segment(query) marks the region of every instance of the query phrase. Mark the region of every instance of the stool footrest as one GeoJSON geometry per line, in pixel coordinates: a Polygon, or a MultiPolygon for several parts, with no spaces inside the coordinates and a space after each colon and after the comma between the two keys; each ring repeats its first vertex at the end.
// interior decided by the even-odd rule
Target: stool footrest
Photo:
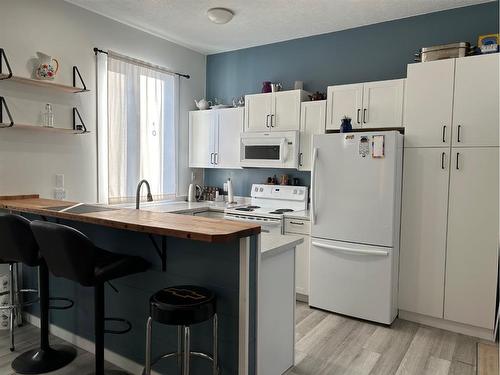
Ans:
{"type": "Polygon", "coordinates": [[[49,309],[52,310],[67,310],[73,307],[74,305],[74,301],[68,298],[58,297],[53,297],[49,298],[49,301],[63,301],[68,303],[68,305],[64,306],[49,306],[49,309]]]}
{"type": "Polygon", "coordinates": [[[105,328],[104,333],[115,334],[122,335],[120,334],[125,334],[131,331],[132,330],[132,326],[131,322],[125,319],[121,318],[114,318],[110,317],[112,318],[104,318],[105,322],[108,321],[118,322],[123,323],[127,325],[127,328],[126,328],[122,330],[114,330],[106,329],[105,328]]]}
{"type": "MultiPolygon", "coordinates": [[[[173,357],[183,357],[184,352],[174,352],[170,353],[167,353],[160,356],[159,356],[151,362],[151,366],[155,365],[155,364],[161,360],[173,357]]],[[[197,357],[205,359],[211,362],[214,362],[213,357],[205,353],[192,351],[190,353],[190,357],[194,356],[197,357]]],[[[143,374],[145,374],[145,370],[144,368],[143,374]]]]}

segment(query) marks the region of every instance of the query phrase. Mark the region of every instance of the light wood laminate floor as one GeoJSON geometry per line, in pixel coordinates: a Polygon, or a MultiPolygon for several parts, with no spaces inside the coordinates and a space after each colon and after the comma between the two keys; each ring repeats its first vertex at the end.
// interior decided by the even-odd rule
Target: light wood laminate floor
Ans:
{"type": "Polygon", "coordinates": [[[296,314],[296,365],[286,375],[394,375],[476,375],[477,355],[477,345],[481,340],[471,337],[425,326],[419,324],[397,319],[390,328],[310,308],[304,303],[298,303],[296,314]]]}
{"type": "MultiPolygon", "coordinates": [[[[306,303],[298,303],[296,313],[296,365],[286,375],[449,375],[476,375],[478,339],[397,319],[391,328],[341,316],[323,311],[309,308],[306,303]]],[[[16,352],[11,353],[9,349],[8,331],[0,331],[0,374],[5,375],[14,374],[10,366],[11,362],[19,353],[37,347],[39,330],[33,326],[26,325],[16,331],[16,352]]],[[[51,374],[55,375],[86,374],[93,370],[93,355],[78,348],[78,358],[67,367],[51,374]]],[[[50,343],[61,344],[62,340],[52,337],[50,343]]],[[[106,364],[108,369],[117,369],[113,365],[106,364]]]]}

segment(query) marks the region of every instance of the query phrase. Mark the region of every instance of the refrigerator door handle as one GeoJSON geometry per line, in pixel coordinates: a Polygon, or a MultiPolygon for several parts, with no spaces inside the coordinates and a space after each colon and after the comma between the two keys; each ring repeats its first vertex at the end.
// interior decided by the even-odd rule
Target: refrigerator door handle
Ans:
{"type": "Polygon", "coordinates": [[[313,148],[312,158],[311,179],[311,215],[312,225],[316,224],[316,215],[315,202],[316,198],[315,185],[315,179],[316,165],[318,150],[317,148],[313,148]]]}
{"type": "Polygon", "coordinates": [[[388,256],[390,252],[383,250],[378,250],[358,249],[354,249],[345,247],[330,245],[325,244],[313,241],[312,244],[314,246],[331,250],[347,253],[366,255],[388,256]]]}

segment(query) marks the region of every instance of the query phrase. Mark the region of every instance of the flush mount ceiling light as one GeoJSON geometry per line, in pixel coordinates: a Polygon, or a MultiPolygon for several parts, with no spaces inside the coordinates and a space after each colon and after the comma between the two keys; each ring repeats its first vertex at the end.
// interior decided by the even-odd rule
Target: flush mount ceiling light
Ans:
{"type": "Polygon", "coordinates": [[[212,8],[207,11],[208,18],[214,23],[219,24],[225,24],[232,20],[234,14],[231,10],[224,8],[212,8]]]}

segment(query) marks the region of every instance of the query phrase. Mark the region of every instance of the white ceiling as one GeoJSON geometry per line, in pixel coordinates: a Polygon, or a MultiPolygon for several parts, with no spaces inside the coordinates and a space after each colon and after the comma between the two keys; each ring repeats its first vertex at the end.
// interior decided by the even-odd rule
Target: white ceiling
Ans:
{"type": "Polygon", "coordinates": [[[118,21],[204,53],[208,54],[238,49],[331,32],[422,14],[486,2],[492,0],[65,0],[74,4],[118,21]],[[206,14],[207,10],[213,7],[225,7],[234,11],[235,15],[232,21],[224,25],[218,25],[209,21],[206,14]]]}

